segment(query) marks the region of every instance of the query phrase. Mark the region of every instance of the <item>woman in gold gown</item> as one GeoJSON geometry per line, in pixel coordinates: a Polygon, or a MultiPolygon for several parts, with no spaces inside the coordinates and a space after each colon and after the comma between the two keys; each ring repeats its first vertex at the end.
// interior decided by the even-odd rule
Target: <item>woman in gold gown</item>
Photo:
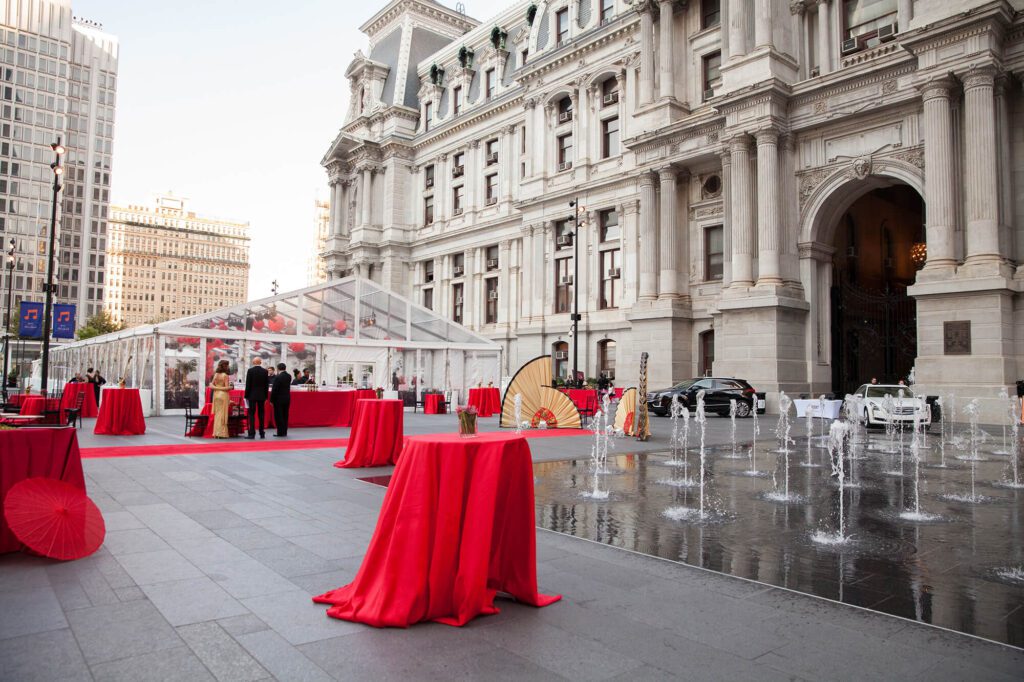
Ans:
{"type": "Polygon", "coordinates": [[[212,409],[214,425],[213,438],[229,438],[228,419],[231,405],[230,398],[231,383],[229,377],[229,361],[221,360],[217,365],[211,385],[213,395],[212,402],[212,409]]]}

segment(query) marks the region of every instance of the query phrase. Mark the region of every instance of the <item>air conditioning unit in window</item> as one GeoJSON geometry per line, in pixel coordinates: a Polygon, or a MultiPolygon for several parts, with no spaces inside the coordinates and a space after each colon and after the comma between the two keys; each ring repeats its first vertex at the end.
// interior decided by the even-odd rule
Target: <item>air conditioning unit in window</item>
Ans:
{"type": "Polygon", "coordinates": [[[566,111],[559,113],[558,117],[559,123],[565,123],[571,121],[573,117],[573,111],[566,111]]]}
{"type": "Polygon", "coordinates": [[[464,267],[462,266],[454,266],[453,269],[453,274],[455,277],[459,277],[463,275],[464,273],[464,267]]]}
{"type": "Polygon", "coordinates": [[[856,38],[851,38],[842,41],[841,50],[841,54],[846,55],[860,51],[861,47],[859,40],[856,38]]]}
{"type": "Polygon", "coordinates": [[[615,370],[604,370],[600,373],[603,377],[609,380],[615,380],[615,370]]]}
{"type": "Polygon", "coordinates": [[[560,247],[565,246],[572,246],[572,237],[568,235],[563,235],[556,238],[556,245],[560,247]]]}
{"type": "Polygon", "coordinates": [[[603,105],[610,105],[615,104],[619,102],[619,92],[613,92],[612,93],[605,95],[602,100],[603,105]]]}
{"type": "Polygon", "coordinates": [[[708,88],[710,89],[706,89],[703,93],[703,100],[706,101],[714,97],[714,89],[708,88]]]}
{"type": "Polygon", "coordinates": [[[461,297],[457,297],[459,298],[455,299],[455,305],[458,306],[464,305],[463,304],[463,298],[461,297]]]}
{"type": "Polygon", "coordinates": [[[894,23],[879,27],[877,34],[877,38],[882,42],[887,42],[894,39],[898,31],[898,24],[894,23]]]}
{"type": "Polygon", "coordinates": [[[460,177],[464,175],[464,165],[453,166],[452,173],[452,177],[455,178],[460,177]]]}
{"type": "Polygon", "coordinates": [[[486,263],[488,269],[497,269],[498,267],[498,263],[499,263],[498,259],[488,259],[486,263]]]}
{"type": "Polygon", "coordinates": [[[554,356],[556,360],[568,360],[568,351],[555,351],[554,356]]]}
{"type": "Polygon", "coordinates": [[[609,268],[608,273],[608,279],[619,279],[621,276],[621,268],[609,268]]]}
{"type": "Polygon", "coordinates": [[[497,198],[495,197],[490,197],[485,199],[485,206],[489,206],[493,205],[497,203],[497,198]]]}
{"type": "Polygon", "coordinates": [[[495,152],[488,155],[486,161],[487,165],[492,165],[498,163],[498,153],[495,152]]]}
{"type": "Polygon", "coordinates": [[[455,216],[459,216],[463,215],[464,211],[464,209],[460,207],[453,210],[453,215],[455,216]]]}
{"type": "Polygon", "coordinates": [[[573,165],[571,161],[566,162],[558,164],[558,171],[561,172],[571,169],[573,165]]]}
{"type": "Polygon", "coordinates": [[[573,275],[568,275],[560,278],[560,285],[571,285],[573,282],[573,275]]]}
{"type": "Polygon", "coordinates": [[[610,23],[614,20],[615,16],[607,16],[601,20],[601,24],[602,26],[610,23]]]}
{"type": "Polygon", "coordinates": [[[498,292],[497,290],[493,290],[488,293],[488,296],[489,300],[498,300],[498,292]]]}
{"type": "Polygon", "coordinates": [[[425,187],[428,188],[432,188],[434,185],[434,180],[431,178],[429,178],[425,180],[425,187]]]}

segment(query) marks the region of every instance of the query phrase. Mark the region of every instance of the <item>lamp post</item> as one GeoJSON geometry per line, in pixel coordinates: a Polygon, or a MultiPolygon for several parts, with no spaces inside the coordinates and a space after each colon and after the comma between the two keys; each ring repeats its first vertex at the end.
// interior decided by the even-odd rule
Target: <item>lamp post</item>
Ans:
{"type": "Polygon", "coordinates": [[[572,218],[574,225],[573,239],[574,255],[573,296],[573,312],[571,316],[572,323],[571,332],[573,343],[573,362],[572,385],[578,388],[582,387],[583,383],[578,377],[579,326],[580,317],[579,310],[579,291],[578,287],[579,273],[579,236],[580,228],[586,226],[586,220],[581,222],[580,217],[585,211],[585,207],[579,205],[579,200],[577,198],[569,202],[569,206],[575,209],[572,218]]]}
{"type": "Polygon", "coordinates": [[[61,189],[60,179],[63,172],[62,159],[65,149],[61,143],[61,139],[58,135],[56,142],[50,145],[55,155],[55,161],[50,165],[53,172],[52,201],[48,248],[48,258],[43,327],[43,339],[41,385],[41,390],[45,396],[48,390],[49,356],[54,285],[54,258],[56,234],[57,206],[61,189]]]}
{"type": "Polygon", "coordinates": [[[8,380],[10,331],[11,311],[13,296],[13,283],[14,271],[16,263],[16,240],[12,237],[9,241],[9,246],[6,257],[6,264],[8,272],[8,285],[6,309],[4,343],[3,378],[2,392],[4,404],[7,402],[8,394],[8,380]]]}

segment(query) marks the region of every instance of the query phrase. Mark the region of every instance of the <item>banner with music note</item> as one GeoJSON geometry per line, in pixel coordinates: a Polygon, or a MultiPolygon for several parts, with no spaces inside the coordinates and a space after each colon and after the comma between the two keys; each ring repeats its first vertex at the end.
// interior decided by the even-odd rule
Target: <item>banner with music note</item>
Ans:
{"type": "Polygon", "coordinates": [[[44,304],[40,302],[28,302],[24,301],[20,303],[20,318],[19,335],[23,338],[28,338],[37,339],[42,338],[44,311],[44,304]]]}
{"type": "Polygon", "coordinates": [[[73,339],[75,335],[75,328],[76,308],[75,304],[59,304],[54,304],[53,313],[53,337],[59,339],[73,339]]]}

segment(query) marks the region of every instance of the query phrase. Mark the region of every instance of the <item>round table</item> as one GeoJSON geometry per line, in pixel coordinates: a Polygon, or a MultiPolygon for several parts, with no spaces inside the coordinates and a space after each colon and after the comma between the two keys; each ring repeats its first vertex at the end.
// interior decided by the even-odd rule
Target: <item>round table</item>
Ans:
{"type": "Polygon", "coordinates": [[[73,409],[76,405],[78,395],[82,395],[83,399],[80,416],[87,418],[95,418],[98,414],[98,410],[95,393],[94,385],[89,383],[77,382],[66,384],[63,391],[60,406],[61,410],[73,409]]]}
{"type": "Polygon", "coordinates": [[[132,389],[108,388],[104,390],[94,431],[95,435],[143,435],[146,430],[145,420],[143,414],[139,389],[132,389]]]}
{"type": "Polygon", "coordinates": [[[357,400],[356,407],[344,460],[333,465],[340,468],[373,467],[393,464],[398,460],[403,444],[403,427],[404,405],[401,400],[374,400],[357,400]]]}
{"type": "Polygon", "coordinates": [[[433,621],[461,627],[478,615],[498,613],[494,601],[497,591],[504,592],[525,603],[540,607],[561,599],[537,592],[533,469],[529,447],[524,436],[508,433],[486,433],[470,439],[451,434],[409,437],[390,481],[373,536],[361,567],[352,583],[313,598],[313,602],[330,605],[328,616],[383,627],[406,627],[416,622],[433,621]]]}
{"type": "Polygon", "coordinates": [[[470,388],[468,394],[467,405],[476,407],[478,412],[478,417],[489,417],[501,410],[499,392],[497,388],[491,387],[484,388],[470,388]]]}
{"type": "Polygon", "coordinates": [[[27,416],[43,415],[45,411],[56,411],[60,409],[60,401],[56,398],[44,398],[38,395],[32,395],[25,398],[21,403],[19,414],[27,416]]]}
{"type": "Polygon", "coordinates": [[[424,414],[446,414],[444,397],[443,394],[426,394],[423,396],[424,414]]]}

